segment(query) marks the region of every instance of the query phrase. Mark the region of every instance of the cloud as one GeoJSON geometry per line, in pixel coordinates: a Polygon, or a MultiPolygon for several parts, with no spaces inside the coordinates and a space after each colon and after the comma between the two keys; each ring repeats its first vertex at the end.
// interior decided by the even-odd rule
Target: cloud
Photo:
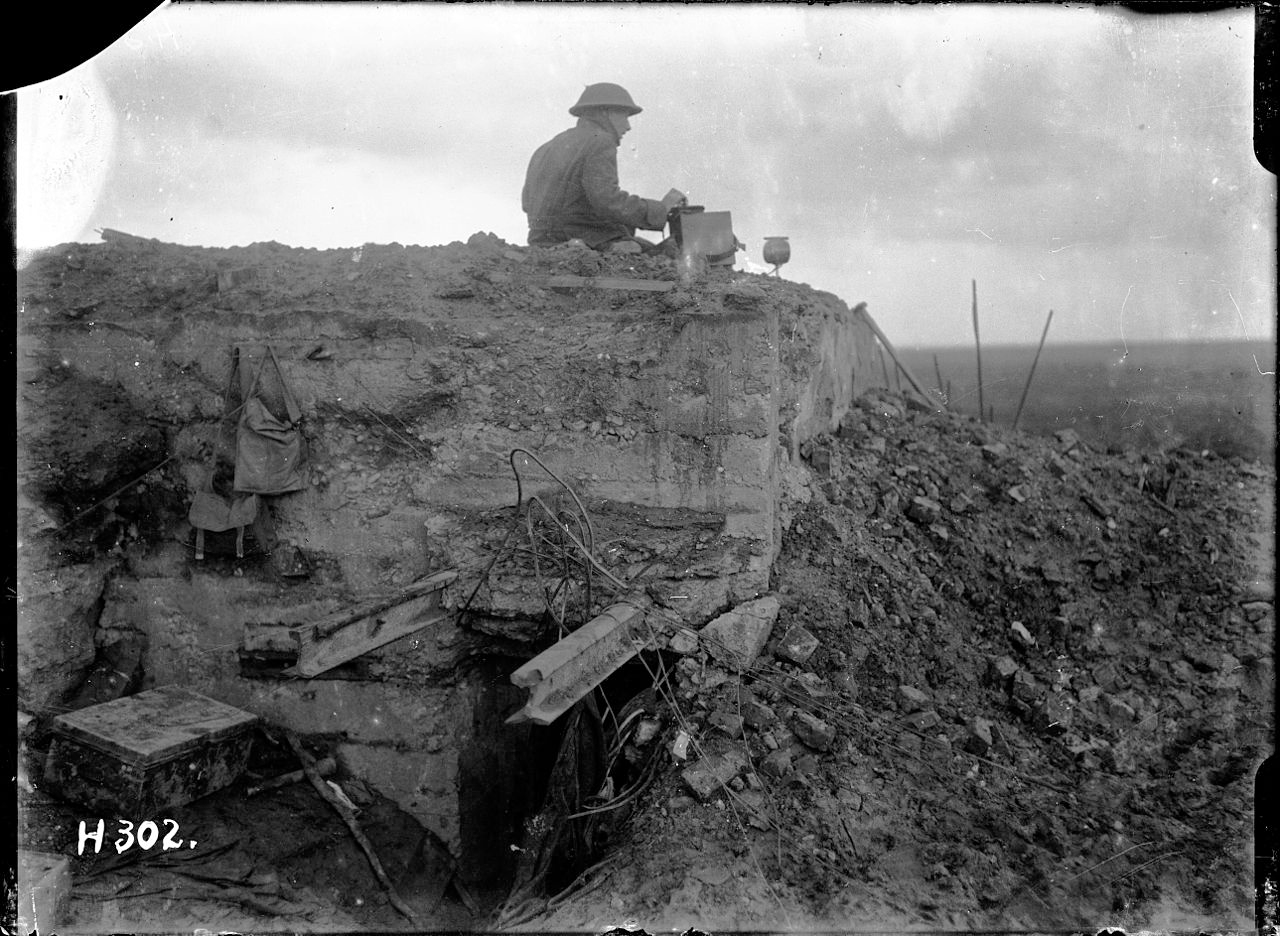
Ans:
{"type": "MultiPolygon", "coordinates": [[[[1138,256],[1160,271],[1195,268],[1200,280],[1272,279],[1256,243],[1274,221],[1275,182],[1252,161],[1250,113],[1252,20],[1247,10],[1210,15],[1143,17],[1108,9],[1036,4],[879,5],[439,4],[184,4],[163,8],[96,61],[108,103],[97,150],[77,151],[69,112],[50,118],[67,136],[38,160],[49,170],[76,158],[109,174],[70,197],[88,222],[186,242],[217,244],[273,239],[304,246],[348,245],[369,240],[432,243],[487,229],[516,242],[526,235],[518,199],[528,156],[537,145],[572,122],[566,110],[588,81],[619,80],[645,108],[619,151],[620,178],[627,190],[654,198],[674,185],[711,210],[732,210],[736,232],[755,252],[767,234],[792,237],[791,276],[859,298],[902,297],[904,305],[923,309],[985,269],[1001,292],[1032,300],[1047,282],[1078,280],[1077,292],[1101,308],[1132,279],[1125,265],[1138,256]]],[[[44,192],[23,191],[29,205],[52,205],[67,193],[48,183],[44,192]]],[[[1187,284],[1172,305],[1197,306],[1208,295],[1187,284]]]]}
{"type": "Polygon", "coordinates": [[[108,176],[115,151],[116,120],[104,86],[92,63],[22,93],[22,105],[18,110],[17,173],[21,182],[17,194],[17,242],[27,249],[50,246],[80,237],[108,176]]]}

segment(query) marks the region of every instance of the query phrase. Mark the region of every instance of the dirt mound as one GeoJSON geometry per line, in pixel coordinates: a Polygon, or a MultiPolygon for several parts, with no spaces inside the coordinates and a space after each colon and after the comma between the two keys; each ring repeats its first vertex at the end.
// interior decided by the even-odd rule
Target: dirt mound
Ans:
{"type": "MultiPolygon", "coordinates": [[[[375,245],[316,252],[267,243],[212,251],[111,234],[103,245],[68,245],[41,255],[19,274],[19,460],[24,706],[55,712],[113,626],[149,635],[148,665],[168,679],[202,681],[313,728],[325,719],[350,776],[375,787],[390,774],[415,796],[426,775],[443,777],[437,804],[477,795],[507,761],[458,766],[455,751],[482,752],[467,725],[482,725],[494,747],[508,697],[495,693],[474,722],[453,715],[462,657],[541,632],[544,594],[511,574],[510,616],[375,651],[352,678],[298,685],[244,681],[236,651],[246,621],[303,614],[400,585],[447,564],[488,569],[514,493],[506,456],[519,445],[551,453],[601,522],[601,563],[621,577],[704,589],[688,627],[745,598],[726,578],[768,584],[782,604],[769,645],[746,672],[726,670],[696,641],[673,642],[655,674],[676,745],[607,858],[523,927],[565,930],[621,921],[712,929],[891,927],[1246,926],[1250,916],[1252,775],[1273,739],[1273,471],[1196,452],[1101,454],[1064,432],[1051,440],[1010,433],[887,394],[864,395],[833,436],[812,437],[817,425],[834,425],[868,367],[842,304],[797,283],[733,274],[691,288],[668,259],[513,247],[485,233],[446,247],[375,245]],[[305,546],[311,580],[284,577],[263,555],[196,565],[180,532],[191,496],[219,456],[231,348],[268,342],[279,349],[302,407],[312,466],[308,489],[267,507],[280,539],[305,546]],[[370,712],[382,705],[407,715],[383,736],[370,712]],[[627,278],[628,288],[581,287],[585,277],[627,278]],[[754,501],[692,503],[737,490],[754,501]]],[[[287,868],[289,887],[262,881],[281,925],[313,925],[332,889],[335,920],[396,926],[389,907],[357,904],[332,869],[307,879],[308,853],[290,851],[287,828],[326,808],[296,789],[272,841],[244,861],[287,868]]],[[[234,838],[235,800],[210,798],[203,816],[234,838]]],[[[380,826],[418,828],[386,799],[369,796],[380,826]]],[[[397,864],[413,866],[414,837],[388,836],[397,864]]],[[[360,859],[342,840],[344,870],[360,859]]],[[[501,588],[482,593],[497,614],[501,588]]],[[[343,839],[330,815],[322,836],[343,839]]]]}
{"type": "Polygon", "coordinates": [[[837,434],[805,446],[810,478],[794,490],[793,514],[772,579],[783,605],[767,651],[740,680],[695,650],[676,666],[674,702],[693,741],[690,758],[659,785],[613,865],[587,879],[583,895],[563,898],[543,927],[572,927],[613,915],[633,917],[648,928],[697,924],[705,928],[912,926],[1033,928],[1121,923],[1132,926],[1247,926],[1251,915],[1253,774],[1273,739],[1272,472],[1252,464],[1195,453],[1113,456],[1091,451],[1067,433],[1051,441],[1006,432],[946,414],[918,412],[896,397],[866,397],[837,434]],[[704,778],[708,764],[727,787],[704,778]]]}

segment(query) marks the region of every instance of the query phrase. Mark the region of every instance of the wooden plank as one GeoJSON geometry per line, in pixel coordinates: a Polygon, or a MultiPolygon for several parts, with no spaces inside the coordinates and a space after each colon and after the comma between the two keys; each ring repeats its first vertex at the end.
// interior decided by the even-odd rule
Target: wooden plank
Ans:
{"type": "Polygon", "coordinates": [[[678,284],[672,281],[647,280],[613,277],[588,277],[566,274],[517,274],[491,273],[491,279],[500,282],[512,282],[547,288],[590,288],[663,292],[673,290],[678,284]]]}
{"type": "Polygon", "coordinates": [[[298,662],[290,673],[310,678],[443,619],[451,612],[440,608],[440,590],[457,576],[455,569],[422,580],[394,599],[373,603],[358,611],[335,616],[291,629],[298,648],[298,662]]]}

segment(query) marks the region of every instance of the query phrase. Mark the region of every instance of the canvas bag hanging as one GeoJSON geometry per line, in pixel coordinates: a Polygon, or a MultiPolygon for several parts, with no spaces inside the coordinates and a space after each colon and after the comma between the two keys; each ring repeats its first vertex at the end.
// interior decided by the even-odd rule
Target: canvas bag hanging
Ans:
{"type": "Polygon", "coordinates": [[[250,381],[238,347],[234,353],[233,370],[239,368],[243,388],[241,409],[237,430],[234,487],[237,492],[264,494],[281,494],[305,488],[305,452],[300,428],[301,410],[285,378],[272,347],[268,345],[264,357],[250,381]],[[266,372],[269,363],[274,374],[274,381],[266,372]]]}
{"type": "Polygon", "coordinates": [[[229,500],[208,489],[196,492],[189,510],[188,521],[195,530],[195,559],[200,560],[204,559],[205,532],[223,532],[236,529],[236,558],[243,558],[245,528],[257,519],[259,500],[257,494],[249,494],[229,500]]]}

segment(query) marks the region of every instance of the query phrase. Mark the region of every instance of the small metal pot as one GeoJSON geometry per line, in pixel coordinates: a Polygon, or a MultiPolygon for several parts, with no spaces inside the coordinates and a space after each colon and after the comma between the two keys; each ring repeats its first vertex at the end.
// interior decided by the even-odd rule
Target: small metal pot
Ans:
{"type": "Polygon", "coordinates": [[[777,267],[787,262],[790,257],[790,250],[788,238],[783,236],[766,237],[763,250],[764,261],[777,267]]]}

